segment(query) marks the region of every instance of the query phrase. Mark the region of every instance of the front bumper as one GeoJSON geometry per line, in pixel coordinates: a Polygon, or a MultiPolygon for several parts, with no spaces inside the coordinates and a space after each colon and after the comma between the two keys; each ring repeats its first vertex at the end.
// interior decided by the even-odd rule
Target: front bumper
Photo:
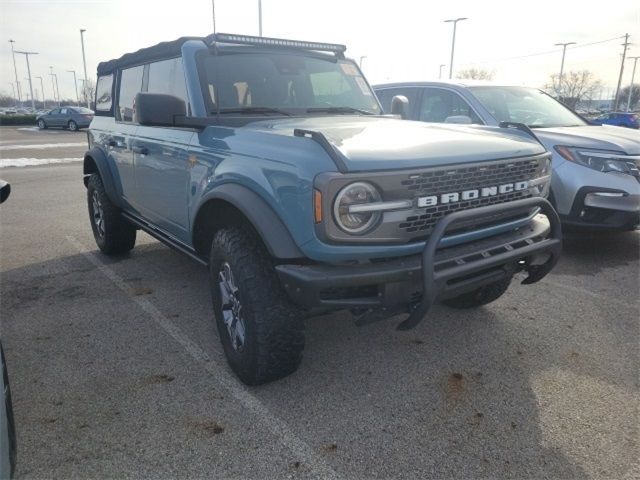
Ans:
{"type": "Polygon", "coordinates": [[[640,224],[640,185],[637,186],[637,193],[629,193],[623,190],[595,187],[582,187],[577,192],[569,215],[561,216],[563,224],[569,226],[601,229],[624,230],[633,229],[640,224]]]}
{"type": "Polygon", "coordinates": [[[307,308],[390,308],[400,305],[413,306],[413,318],[422,312],[421,319],[436,299],[452,297],[496,281],[523,269],[530,273],[523,283],[533,283],[548,273],[557,260],[561,247],[560,223],[557,215],[547,200],[537,197],[518,201],[455,212],[441,219],[433,230],[422,254],[353,265],[316,264],[312,265],[278,265],[276,269],[282,284],[292,301],[307,308]],[[550,222],[535,220],[517,230],[449,248],[439,248],[443,236],[452,224],[478,216],[484,216],[505,211],[539,206],[550,222]]]}

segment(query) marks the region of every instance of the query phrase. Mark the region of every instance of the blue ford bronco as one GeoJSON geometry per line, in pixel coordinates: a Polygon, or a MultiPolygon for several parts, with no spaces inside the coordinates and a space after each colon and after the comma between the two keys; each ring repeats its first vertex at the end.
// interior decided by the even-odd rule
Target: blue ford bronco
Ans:
{"type": "Polygon", "coordinates": [[[325,311],[349,309],[359,325],[405,313],[399,329],[415,327],[436,300],[460,309],[485,305],[504,294],[515,272],[526,272],[525,285],[539,280],[549,272],[559,256],[561,240],[558,217],[546,199],[550,178],[550,156],[522,124],[505,125],[501,128],[437,125],[403,120],[407,98],[394,98],[394,115],[383,115],[378,100],[356,64],[345,57],[342,45],[215,33],[205,38],[188,37],[146,48],[98,65],[95,116],[88,133],[89,147],[83,162],[91,226],[99,249],[109,256],[132,250],[139,229],[208,267],[215,319],[224,351],[232,370],[247,384],[259,384],[286,376],[298,368],[304,345],[304,318],[325,311]]]}

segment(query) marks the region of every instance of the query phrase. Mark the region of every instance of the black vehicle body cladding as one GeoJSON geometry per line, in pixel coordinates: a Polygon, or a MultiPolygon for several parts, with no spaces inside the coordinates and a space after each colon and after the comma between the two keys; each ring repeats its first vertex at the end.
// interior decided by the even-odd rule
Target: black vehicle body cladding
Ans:
{"type": "Polygon", "coordinates": [[[94,147],[87,152],[84,158],[83,173],[84,177],[83,179],[85,186],[87,186],[88,180],[88,176],[95,172],[93,170],[92,164],[94,164],[101,178],[107,194],[112,203],[121,208],[123,208],[121,192],[118,192],[117,183],[113,176],[113,172],[109,165],[107,157],[101,149],[97,147],[94,147]]]}
{"type": "Polygon", "coordinates": [[[258,195],[247,188],[237,184],[228,183],[219,186],[204,195],[196,213],[193,230],[195,234],[202,207],[212,200],[222,200],[236,207],[249,221],[261,238],[270,254],[277,259],[289,260],[304,258],[304,254],[299,249],[286,227],[270,206],[258,195]]]}

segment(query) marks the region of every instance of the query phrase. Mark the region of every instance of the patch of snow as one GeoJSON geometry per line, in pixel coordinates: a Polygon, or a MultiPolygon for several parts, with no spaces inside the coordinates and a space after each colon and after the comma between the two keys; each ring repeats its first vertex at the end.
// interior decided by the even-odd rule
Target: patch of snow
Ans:
{"type": "Polygon", "coordinates": [[[83,146],[87,146],[87,142],[75,142],[71,143],[61,143],[39,144],[24,144],[4,145],[0,145],[0,151],[11,150],[43,149],[56,148],[62,148],[83,146]]]}
{"type": "Polygon", "coordinates": [[[0,168],[13,167],[22,167],[43,165],[52,164],[59,164],[64,163],[79,162],[84,159],[77,157],[71,158],[15,158],[11,159],[5,158],[0,159],[0,168]]]}

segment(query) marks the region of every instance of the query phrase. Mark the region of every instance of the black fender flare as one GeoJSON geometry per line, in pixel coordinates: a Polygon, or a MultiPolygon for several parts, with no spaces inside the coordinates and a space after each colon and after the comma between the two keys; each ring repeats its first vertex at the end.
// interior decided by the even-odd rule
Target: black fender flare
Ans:
{"type": "Polygon", "coordinates": [[[112,170],[109,166],[107,157],[101,149],[94,147],[85,153],[83,168],[83,181],[86,187],[87,185],[89,176],[93,173],[89,167],[89,163],[92,159],[96,167],[103,183],[107,195],[113,204],[119,207],[122,207],[121,195],[119,195],[115,180],[113,176],[112,170]]]}
{"type": "MultiPolygon", "coordinates": [[[[241,211],[261,237],[270,254],[274,257],[280,259],[290,259],[303,258],[304,254],[300,250],[290,233],[282,221],[264,199],[251,190],[238,184],[227,183],[216,187],[203,196],[194,219],[197,219],[201,209],[208,201],[216,199],[225,201],[241,211]]],[[[192,235],[195,230],[192,228],[192,235]]]]}

